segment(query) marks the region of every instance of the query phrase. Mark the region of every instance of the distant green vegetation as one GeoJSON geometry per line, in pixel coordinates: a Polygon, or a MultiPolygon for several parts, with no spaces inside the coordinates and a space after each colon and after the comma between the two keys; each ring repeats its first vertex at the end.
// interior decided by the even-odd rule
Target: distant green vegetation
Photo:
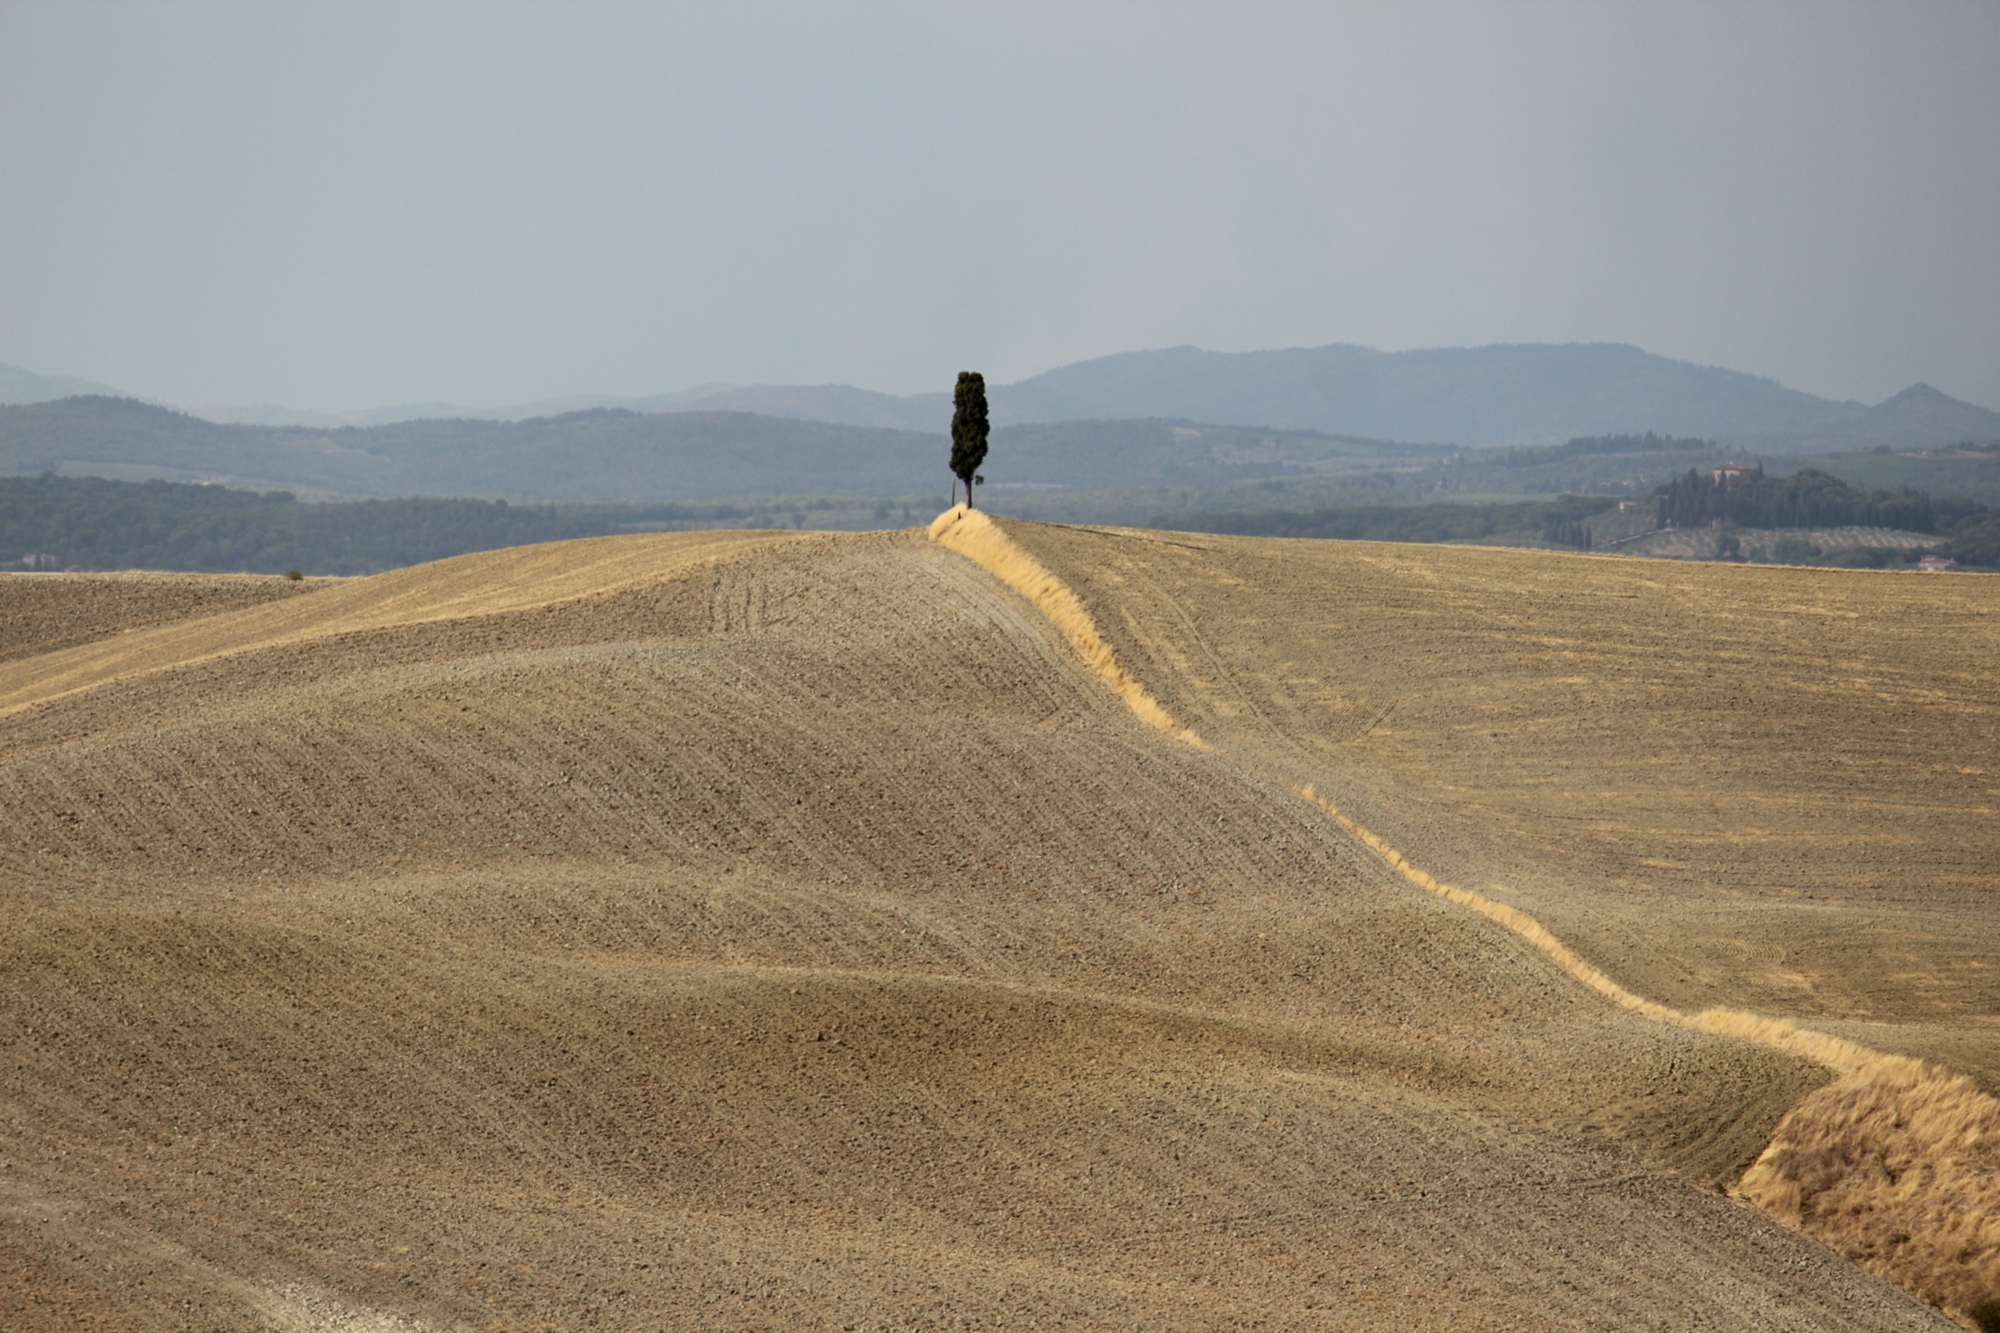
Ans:
{"type": "Polygon", "coordinates": [[[1241,535],[1406,542],[1469,542],[1506,534],[1541,535],[1554,526],[1577,524],[1618,505],[1614,497],[1562,496],[1553,499],[1499,504],[1368,505],[1300,512],[1278,510],[1198,514],[1175,519],[1171,525],[1182,530],[1241,535]]]}
{"type": "MultiPolygon", "coordinates": [[[[943,436],[731,412],[638,413],[602,408],[522,421],[424,420],[370,428],[226,426],[128,399],[85,398],[0,408],[0,476],[40,474],[212,483],[250,491],[289,490],[307,499],[453,495],[525,503],[792,504],[790,497],[820,497],[851,507],[884,496],[945,498],[951,482],[943,436]]],[[[1688,470],[1734,461],[1762,465],[1772,477],[1808,464],[1863,488],[1924,491],[2000,505],[2000,454],[1977,444],[1921,451],[1757,458],[1688,437],[1650,433],[1582,436],[1546,446],[1479,449],[1403,444],[1318,432],[1152,418],[1028,423],[994,429],[980,502],[997,513],[1055,521],[1141,523],[1160,515],[1176,526],[1239,510],[1315,511],[1443,501],[1498,502],[1584,494],[1641,498],[1688,470]]]]}
{"type": "MultiPolygon", "coordinates": [[[[947,495],[951,477],[942,435],[730,412],[636,413],[620,409],[596,409],[522,421],[420,420],[369,428],[226,426],[128,399],[81,397],[56,402],[0,407],[0,475],[65,474],[208,483],[358,498],[443,495],[551,503],[697,503],[771,496],[947,495]]],[[[994,430],[984,472],[994,496],[1011,487],[1040,491],[1149,485],[1212,486],[1273,477],[1314,477],[1437,458],[1450,451],[1294,431],[1138,420],[1031,424],[994,430]]]]}
{"type": "Polygon", "coordinates": [[[0,479],[0,568],[100,570],[129,569],[358,575],[479,550],[639,530],[703,527],[889,526],[921,521],[931,513],[888,501],[873,502],[865,511],[836,511],[829,500],[803,501],[770,509],[745,504],[556,506],[462,499],[394,499],[316,504],[299,502],[289,492],[251,492],[214,486],[44,476],[0,479]]]}
{"type": "MultiPolygon", "coordinates": [[[[448,458],[462,444],[493,477],[548,478],[569,459],[571,493],[624,492],[633,503],[501,503],[491,498],[301,502],[287,489],[0,474],[0,567],[363,574],[468,551],[617,532],[698,527],[869,529],[921,524],[946,504],[942,437],[833,427],[737,414],[638,415],[605,411],[527,423],[419,422],[373,431],[292,431],[283,449],[293,474],[344,468],[373,452],[430,458],[414,475],[459,476],[470,464],[448,458]],[[699,491],[733,480],[742,488],[697,499],[652,500],[663,491],[699,491]],[[774,475],[799,485],[790,495],[771,494],[774,475]],[[343,459],[313,450],[334,440],[343,459]]],[[[1798,529],[1783,557],[1769,541],[1742,543],[1743,556],[1807,563],[1893,565],[1932,550],[1973,567],[2000,568],[2000,513],[1973,498],[1859,487],[1819,469],[1763,475],[1720,489],[1688,461],[1725,462],[1701,441],[1642,435],[1576,438],[1510,465],[1499,451],[1419,450],[1321,434],[1150,420],[1035,424],[994,431],[982,503],[1000,513],[1072,523],[1114,523],[1256,535],[1621,549],[1664,517],[1681,527],[1798,529]],[[1872,525],[1934,535],[1936,542],[1862,549],[1805,530],[1872,525]],[[1568,476],[1597,494],[1553,493],[1553,481],[1568,476]]],[[[174,459],[184,475],[248,431],[259,453],[285,432],[210,424],[127,400],[87,399],[0,410],[0,444],[53,463],[36,443],[93,448],[103,457],[174,459]]],[[[1925,467],[2000,470],[2000,454],[1963,445],[1933,458],[1869,453],[1824,461],[1927,475],[1925,467]]]]}
{"type": "MultiPolygon", "coordinates": [[[[1872,527],[1937,535],[1937,543],[1902,546],[1848,546],[1825,550],[1803,535],[1788,535],[1758,549],[1757,559],[1852,568],[1883,568],[1915,564],[1925,553],[1947,556],[1970,568],[2000,568],[2000,512],[1972,501],[1856,489],[1831,476],[1808,469],[1789,477],[1752,476],[1726,485],[1694,472],[1658,489],[1654,497],[1659,527],[1702,528],[1720,522],[1713,549],[1718,559],[1744,559],[1744,544],[1726,528],[1779,530],[1872,527]]],[[[1615,497],[1564,495],[1552,499],[1483,504],[1359,505],[1312,510],[1217,511],[1154,518],[1153,526],[1238,535],[1418,542],[1491,542],[1594,550],[1644,531],[1651,516],[1643,508],[1621,513],[1615,497]]]]}
{"type": "Polygon", "coordinates": [[[1818,455],[1805,459],[1774,457],[1761,460],[1769,472],[1784,472],[1804,464],[1815,467],[1859,487],[1897,491],[1907,488],[1922,489],[1936,498],[1952,497],[2000,507],[2000,443],[1965,442],[1949,447],[1904,451],[1877,448],[1862,452],[1818,455]]]}
{"type": "Polygon", "coordinates": [[[364,429],[221,425],[132,400],[86,397],[0,409],[0,474],[58,473],[220,484],[254,490],[284,489],[355,497],[464,496],[558,503],[697,503],[764,495],[859,495],[944,493],[948,481],[937,436],[737,413],[640,414],[618,409],[598,409],[524,421],[422,420],[364,429]]]}
{"type": "Polygon", "coordinates": [[[1544,540],[1551,545],[1591,551],[1594,544],[1592,529],[1583,519],[1574,518],[1552,517],[1545,521],[1543,531],[1544,540]]]}
{"type": "Polygon", "coordinates": [[[2000,514],[1989,509],[1965,516],[1955,521],[1950,534],[1950,540],[1940,553],[1949,555],[1962,565],[1981,568],[2000,569],[2000,514]]]}
{"type": "Polygon", "coordinates": [[[2000,568],[2000,511],[1974,500],[1954,497],[1934,497],[1917,490],[1864,490],[1811,467],[1787,476],[1770,478],[1759,468],[1743,479],[1719,482],[1693,471],[1660,489],[1655,499],[1660,526],[1699,527],[1718,521],[1747,529],[1783,530],[1860,526],[1936,535],[1943,539],[1926,551],[1908,547],[1853,547],[1824,553],[1801,537],[1782,538],[1772,548],[1772,558],[1783,562],[1873,568],[1913,563],[1923,552],[1948,556],[1969,567],[2000,568]]]}
{"type": "Polygon", "coordinates": [[[1936,514],[1930,496],[1907,488],[1900,493],[1860,490],[1825,472],[1810,467],[1784,477],[1767,476],[1760,466],[1741,478],[1717,480],[1693,470],[1657,491],[1658,526],[1700,527],[1721,519],[1744,527],[1766,529],[1869,526],[1924,533],[1936,531],[1936,514]]]}
{"type": "Polygon", "coordinates": [[[1560,445],[1540,447],[1519,447],[1496,451],[1493,461],[1504,467],[1536,466],[1567,459],[1608,455],[1705,452],[1720,449],[1718,443],[1708,439],[1659,436],[1650,431],[1642,435],[1627,434],[1573,438],[1560,445]]]}

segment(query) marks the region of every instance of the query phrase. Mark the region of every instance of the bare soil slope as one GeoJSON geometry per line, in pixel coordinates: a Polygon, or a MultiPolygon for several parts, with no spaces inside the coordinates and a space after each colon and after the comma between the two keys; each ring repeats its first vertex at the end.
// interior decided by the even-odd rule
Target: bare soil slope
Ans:
{"type": "Polygon", "coordinates": [[[109,574],[48,574],[0,574],[0,660],[44,654],[118,634],[298,595],[322,587],[322,580],[291,580],[274,576],[135,573],[109,574]]]}
{"type": "MultiPolygon", "coordinates": [[[[10,1328],[329,1329],[360,1315],[422,1328],[972,1327],[1032,1324],[1143,1328],[1938,1328],[1936,1314],[1710,1186],[1737,1174],[1824,1071],[1722,1038],[1664,1029],[1603,1005],[1505,932],[1413,890],[1287,788],[1291,770],[1369,776],[1324,762],[1332,743],[1277,738],[1327,704],[1281,656],[1252,691],[1203,664],[1219,640],[1160,616],[1189,597],[1128,598],[1134,538],[1098,556],[1025,532],[1078,576],[1137,669],[1200,726],[1240,716],[1255,763],[1182,745],[1138,722],[1031,609],[971,563],[912,534],[836,538],[734,533],[610,539],[470,557],[0,662],[0,1325],[10,1328]]],[[[1449,801],[1384,767],[1422,823],[1449,801]]]]}
{"type": "Polygon", "coordinates": [[[1094,611],[1129,669],[1199,732],[1328,792],[1441,878],[1520,904],[1632,989],[1685,1009],[1725,1003],[1849,1034],[1873,1047],[1934,1058],[2000,1088],[2000,614],[2000,578],[1661,563],[1497,549],[1174,536],[1008,523],[1005,529],[1067,581],[1094,611]]]}

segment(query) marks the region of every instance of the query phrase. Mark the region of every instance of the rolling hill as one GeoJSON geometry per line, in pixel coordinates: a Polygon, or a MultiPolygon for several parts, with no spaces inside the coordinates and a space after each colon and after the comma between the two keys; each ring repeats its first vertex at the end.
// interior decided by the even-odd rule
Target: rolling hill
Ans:
{"type": "Polygon", "coordinates": [[[1922,384],[1873,407],[1818,398],[1742,372],[1672,360],[1621,344],[1521,344],[1387,353],[1339,344],[1319,348],[1221,354],[1188,347],[1123,354],[1065,366],[995,392],[995,414],[1000,420],[1157,415],[1244,422],[1472,446],[1557,444],[1571,437],[1643,432],[1716,438],[1730,444],[1770,449],[1939,444],[2000,437],[2000,414],[1954,400],[1922,384]]]}
{"type": "Polygon", "coordinates": [[[128,399],[81,397],[58,402],[0,408],[0,469],[32,475],[44,471],[132,480],[155,478],[348,496],[456,496],[571,501],[676,501],[720,496],[906,493],[943,475],[939,442],[918,434],[730,413],[642,414],[603,408],[520,422],[422,420],[374,427],[330,429],[219,424],[128,399]]]}
{"type": "MultiPolygon", "coordinates": [[[[432,420],[340,430],[219,424],[128,399],[84,397],[0,409],[0,472],[102,476],[120,480],[160,479],[345,496],[465,496],[559,502],[683,503],[724,498],[840,496],[943,496],[951,482],[944,436],[732,412],[637,413],[604,408],[515,422],[432,420]]],[[[1446,451],[1308,431],[1277,431],[1155,420],[1024,425],[995,432],[992,480],[1001,487],[1093,488],[1142,484],[1212,486],[1267,478],[1310,477],[1411,465],[1443,456],[1446,451]]]]}
{"type": "MultiPolygon", "coordinates": [[[[1768,378],[1662,357],[1624,344],[1512,344],[1386,352],[1348,344],[1222,354],[1189,346],[1122,353],[1065,365],[989,391],[995,425],[1155,418],[1474,448],[1555,445],[1575,437],[1649,432],[1716,439],[1731,447],[1777,453],[1947,446],[1963,441],[2000,442],[2000,414],[1919,383],[1874,406],[1804,394],[1768,378]]],[[[598,409],[639,413],[737,413],[938,435],[949,428],[951,401],[947,392],[897,396],[844,385],[710,384],[652,396],[580,395],[482,410],[432,402],[336,415],[258,404],[200,409],[196,414],[220,423],[333,430],[448,418],[513,423],[598,409]]],[[[0,367],[0,404],[115,392],[96,385],[0,367]]]]}
{"type": "MultiPolygon", "coordinates": [[[[0,859],[0,1323],[23,1329],[963,1327],[1049,1323],[1110,1328],[1949,1328],[1936,1312],[1813,1238],[1812,1192],[1790,1227],[1728,1192],[1761,1153],[1765,1184],[1797,1177],[1781,1153],[1853,1079],[1814,1057],[1620,1007],[1519,931],[1428,890],[1381,848],[1541,917],[1619,983],[1685,1009],[1736,1004],[1994,1078],[1991,776],[1995,597],[1988,580],[1674,566],[1529,553],[1156,535],[1011,524],[994,530],[1043,580],[915,534],[651,534],[519,548],[324,585],[192,578],[164,619],[126,577],[0,575],[0,779],[11,831],[0,859]],[[1171,718],[1163,731],[1104,685],[1108,674],[1171,718]]],[[[1890,1244],[1909,1199],[1874,1214],[1860,1265],[1959,1306],[1992,1264],[1947,1206],[1890,1244]]]]}

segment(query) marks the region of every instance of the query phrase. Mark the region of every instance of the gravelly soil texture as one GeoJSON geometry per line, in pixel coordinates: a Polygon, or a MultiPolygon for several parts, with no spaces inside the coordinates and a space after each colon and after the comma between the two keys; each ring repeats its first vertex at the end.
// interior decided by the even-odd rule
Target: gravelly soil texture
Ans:
{"type": "MultiPolygon", "coordinates": [[[[12,1329],[1307,1328],[1311,1329],[1946,1328],[1939,1315],[1721,1192],[1825,1071],[1730,1039],[1663,1028],[1603,1004],[1505,931],[1411,888],[1290,789],[1313,780],[1454,872],[1480,861],[1639,986],[1671,992],[1657,958],[1679,946],[1686,986],[1768,1000],[1767,966],[1714,944],[1755,908],[1778,941],[1822,905],[1730,879],[1708,917],[1699,877],[1641,877],[1614,841],[1552,838],[1566,807],[1524,665],[1515,786],[1396,756],[1449,751],[1446,690],[1426,597],[1508,554],[1429,548],[1399,575],[1370,547],[1144,538],[1007,525],[1084,595],[1136,674],[1220,745],[1203,753],[1136,722],[1033,610],[972,563],[915,535],[688,534],[610,539],[479,555],[121,633],[129,617],[0,665],[0,1326],[12,1329]]],[[[1947,921],[1976,896],[1981,865],[1950,848],[1956,785],[1933,780],[1904,855],[1965,869],[1909,919],[1947,921]]],[[[1729,660],[1712,645],[1661,649],[1645,604],[1591,620],[1641,679],[1729,660]]],[[[1789,863],[1830,899],[1877,882],[1826,847],[1854,819],[1804,812],[1789,863]]],[[[1755,784],[1744,772],[1693,830],[1654,817],[1665,864],[1726,834],[1755,784]]],[[[1884,1018],[1976,1048],[1979,1027],[1949,998],[1884,1018]]],[[[1798,602],[1820,574],[1633,566],[1629,579],[1790,578],[1798,602]]],[[[1626,716],[1608,684],[1582,735],[1672,730],[1671,719],[1626,716]]],[[[1927,696],[1898,677],[1883,708],[1922,719],[1927,696]]],[[[1924,584],[1925,614],[1981,623],[1924,584]]],[[[1526,556],[1593,579],[1609,562],[1526,556]]],[[[1894,761],[1857,739],[1856,770],[1894,761]]],[[[1543,615],[1559,573],[1521,604],[1543,615]]]]}
{"type": "Polygon", "coordinates": [[[49,574],[5,575],[5,595],[0,597],[0,660],[39,655],[118,634],[292,596],[324,586],[324,580],[291,580],[272,576],[129,573],[76,576],[49,574]]]}

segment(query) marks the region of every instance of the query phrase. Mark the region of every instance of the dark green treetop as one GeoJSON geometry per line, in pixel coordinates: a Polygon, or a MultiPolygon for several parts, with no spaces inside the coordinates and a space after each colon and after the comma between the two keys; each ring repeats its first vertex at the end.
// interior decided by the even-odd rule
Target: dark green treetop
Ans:
{"type": "Polygon", "coordinates": [[[982,373],[967,371],[959,374],[955,390],[950,471],[965,483],[968,508],[972,507],[972,490],[988,448],[989,420],[982,373]]]}

